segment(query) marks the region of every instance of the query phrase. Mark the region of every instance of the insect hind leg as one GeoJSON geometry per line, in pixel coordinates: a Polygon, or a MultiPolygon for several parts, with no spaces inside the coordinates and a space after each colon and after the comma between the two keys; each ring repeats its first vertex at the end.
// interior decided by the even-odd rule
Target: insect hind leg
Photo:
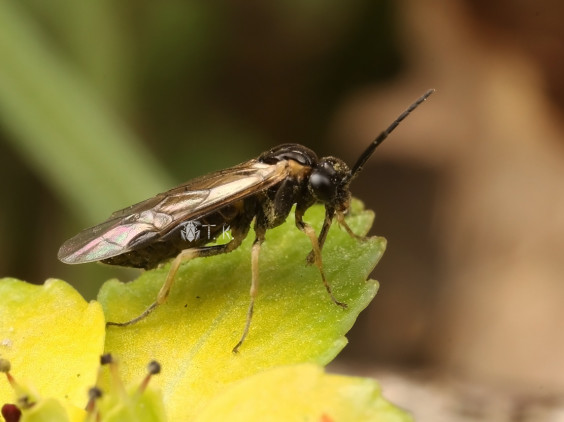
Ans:
{"type": "Polygon", "coordinates": [[[183,262],[187,262],[194,258],[201,257],[208,257],[230,252],[237,248],[245,237],[245,235],[238,236],[234,236],[230,242],[222,245],[217,245],[186,249],[181,251],[174,259],[171,264],[167,277],[158,294],[156,301],[151,304],[142,314],[128,321],[120,323],[116,322],[107,322],[106,326],[126,326],[131,325],[145,318],[158,306],[165,303],[173,286],[176,274],[180,266],[183,262]]]}
{"type": "Polygon", "coordinates": [[[243,343],[247,336],[249,331],[253,314],[255,298],[258,292],[259,282],[259,255],[261,246],[265,239],[265,230],[254,228],[257,234],[251,250],[251,271],[252,269],[251,278],[252,278],[250,292],[250,301],[247,313],[246,322],[243,333],[239,341],[233,349],[232,352],[236,354],[239,348],[243,343]]]}

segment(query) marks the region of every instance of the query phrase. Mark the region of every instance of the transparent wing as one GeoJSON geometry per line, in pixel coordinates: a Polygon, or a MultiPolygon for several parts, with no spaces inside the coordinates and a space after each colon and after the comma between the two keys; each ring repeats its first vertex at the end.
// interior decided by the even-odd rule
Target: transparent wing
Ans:
{"type": "Polygon", "coordinates": [[[267,164],[252,160],[237,166],[202,176],[154,197],[113,213],[107,221],[82,231],[62,245],[58,253],[58,258],[65,263],[74,264],[103,260],[135,249],[141,245],[146,245],[150,242],[158,240],[183,221],[200,218],[218,209],[273,186],[288,176],[289,168],[286,161],[281,161],[275,164],[267,164]]]}

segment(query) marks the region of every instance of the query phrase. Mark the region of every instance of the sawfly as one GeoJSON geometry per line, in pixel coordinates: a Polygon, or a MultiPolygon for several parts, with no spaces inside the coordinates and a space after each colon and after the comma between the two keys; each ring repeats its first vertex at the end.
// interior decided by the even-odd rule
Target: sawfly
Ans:
{"type": "Polygon", "coordinates": [[[344,309],[348,306],[335,298],[323,270],[322,249],[334,218],[352,236],[357,237],[348,226],[345,219],[351,200],[350,183],[359,173],[372,153],[402,121],[435,91],[429,90],[406,110],[368,146],[351,169],[343,160],[331,156],[319,159],[313,151],[299,144],[283,144],[266,151],[256,158],[233,167],[202,176],[154,197],[113,213],[107,221],[82,231],[61,246],[57,256],[63,263],[76,264],[98,261],[108,264],[147,269],[154,268],[163,262],[173,258],[169,271],[155,301],[140,315],[126,322],[107,322],[108,325],[127,326],[145,318],[158,306],[166,301],[181,263],[197,258],[227,253],[237,248],[246,237],[252,224],[256,235],[251,252],[251,279],[250,302],[243,332],[233,351],[237,352],[248,334],[259,284],[259,254],[267,231],[284,223],[295,203],[295,224],[311,241],[312,249],[307,258],[308,263],[317,265],[324,286],[333,302],[344,309]],[[305,211],[315,203],[322,203],[325,207],[325,218],[319,236],[303,218],[305,211]],[[209,238],[219,236],[226,226],[231,230],[231,241],[220,245],[210,245],[209,238]],[[200,227],[207,228],[207,236],[197,236],[200,227]]]}

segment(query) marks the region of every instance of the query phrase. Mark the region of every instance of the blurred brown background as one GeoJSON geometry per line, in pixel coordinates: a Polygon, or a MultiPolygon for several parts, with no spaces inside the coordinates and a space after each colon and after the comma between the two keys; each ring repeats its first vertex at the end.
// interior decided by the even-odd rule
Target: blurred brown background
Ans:
{"type": "Polygon", "coordinates": [[[243,161],[280,142],[304,143],[322,155],[337,155],[351,164],[371,140],[428,87],[438,91],[381,146],[353,186],[353,193],[378,213],[373,232],[388,238],[388,251],[372,276],[381,282],[381,291],[349,335],[350,342],[334,368],[379,378],[388,397],[412,410],[420,420],[564,420],[562,393],[564,386],[564,109],[564,4],[558,1],[408,0],[291,1],[278,4],[255,1],[98,1],[94,2],[14,0],[0,3],[0,274],[38,282],[53,276],[82,282],[79,288],[92,299],[101,281],[111,277],[132,278],[134,273],[101,266],[66,266],[56,261],[56,252],[62,241],[84,227],[102,221],[109,213],[195,176],[243,161]]]}

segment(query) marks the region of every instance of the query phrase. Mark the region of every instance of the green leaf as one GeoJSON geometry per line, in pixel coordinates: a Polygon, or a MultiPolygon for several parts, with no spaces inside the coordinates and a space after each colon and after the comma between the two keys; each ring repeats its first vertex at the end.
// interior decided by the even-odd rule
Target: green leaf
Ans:
{"type": "Polygon", "coordinates": [[[209,404],[196,418],[196,422],[212,422],[216,421],[243,422],[253,421],[314,422],[346,421],[357,422],[412,422],[411,416],[391,404],[382,397],[380,388],[376,381],[364,378],[325,374],[322,368],[312,364],[302,364],[291,366],[274,368],[234,383],[213,399],[209,404]]]}
{"type": "MultiPolygon", "coordinates": [[[[248,305],[251,274],[250,252],[253,236],[249,236],[237,250],[229,254],[192,261],[181,266],[167,303],[157,308],[145,319],[129,327],[110,327],[107,332],[106,351],[121,357],[120,369],[125,382],[141,378],[139,370],[148,361],[154,359],[160,362],[164,370],[154,383],[161,386],[169,420],[188,420],[202,410],[210,399],[231,383],[261,371],[278,366],[307,362],[323,365],[332,360],[346,344],[345,334],[352,326],[359,313],[367,306],[377,292],[378,283],[366,279],[384,252],[386,240],[374,237],[362,242],[350,237],[344,230],[334,227],[330,231],[323,253],[325,273],[337,299],[350,305],[346,310],[333,304],[323,286],[317,268],[305,265],[305,259],[311,248],[310,240],[297,229],[292,215],[285,224],[268,232],[260,257],[260,286],[249,336],[236,356],[231,351],[242,334],[248,305]]],[[[127,321],[143,312],[155,299],[168,271],[168,264],[161,268],[147,272],[132,283],[123,284],[113,279],[104,285],[99,295],[108,321],[127,321]]],[[[373,220],[373,212],[362,210],[362,205],[356,200],[347,222],[356,234],[367,234],[373,220]]],[[[305,217],[319,232],[324,216],[323,206],[311,207],[305,217]]]]}

